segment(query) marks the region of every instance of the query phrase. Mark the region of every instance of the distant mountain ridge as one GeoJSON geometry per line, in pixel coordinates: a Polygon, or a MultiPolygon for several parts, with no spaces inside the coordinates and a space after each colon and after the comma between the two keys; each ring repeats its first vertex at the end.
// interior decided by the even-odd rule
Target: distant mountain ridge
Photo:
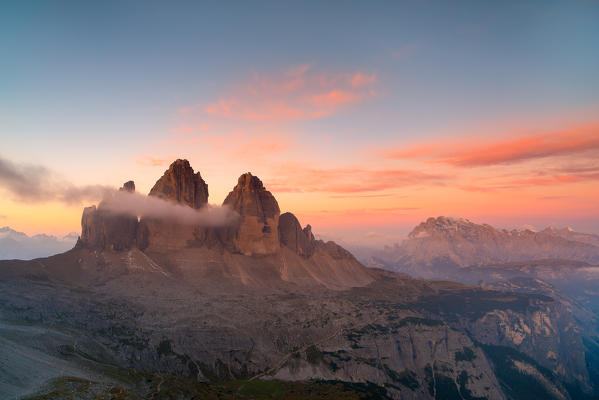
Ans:
{"type": "Polygon", "coordinates": [[[73,232],[60,238],[54,235],[40,234],[29,236],[22,232],[18,232],[7,226],[0,228],[0,259],[30,259],[48,256],[66,251],[74,246],[78,238],[78,234],[73,232]]]}
{"type": "Polygon", "coordinates": [[[465,219],[440,216],[436,218],[430,218],[415,227],[402,243],[375,253],[369,262],[371,266],[382,267],[423,277],[439,277],[439,271],[482,265],[546,259],[556,259],[578,261],[594,264],[599,263],[599,236],[579,233],[567,228],[562,229],[550,228],[537,232],[528,229],[522,230],[513,230],[497,229],[487,224],[477,224],[465,219]]]}
{"type": "Polygon", "coordinates": [[[599,246],[599,235],[586,233],[577,232],[570,227],[562,228],[561,229],[551,226],[540,232],[545,233],[555,236],[558,236],[568,240],[573,241],[590,244],[595,246],[599,246]]]}

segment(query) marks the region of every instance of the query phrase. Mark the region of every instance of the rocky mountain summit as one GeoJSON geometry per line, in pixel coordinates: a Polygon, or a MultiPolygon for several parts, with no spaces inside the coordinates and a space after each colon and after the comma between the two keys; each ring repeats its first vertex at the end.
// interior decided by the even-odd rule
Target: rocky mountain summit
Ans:
{"type": "Polygon", "coordinates": [[[185,204],[197,210],[208,203],[208,186],[202,178],[199,172],[195,173],[187,160],[178,159],[170,165],[168,169],[156,183],[150,191],[149,195],[185,204]]]}
{"type": "MultiPolygon", "coordinates": [[[[188,217],[209,211],[207,184],[185,159],[174,162],[145,197],[135,192],[133,180],[124,184],[117,197],[109,197],[82,212],[82,234],[75,248],[59,255],[28,261],[1,261],[0,270],[0,372],[0,392],[12,398],[47,399],[87,398],[218,399],[289,398],[410,399],[591,399],[599,393],[599,337],[596,327],[576,320],[592,312],[568,296],[554,296],[547,285],[530,285],[535,291],[522,290],[524,285],[493,283],[478,287],[449,282],[414,279],[406,275],[363,266],[346,250],[333,242],[316,241],[310,225],[303,227],[293,213],[281,213],[277,201],[258,178],[249,173],[242,174],[221,207],[237,217],[222,224],[203,224],[201,219],[180,220],[164,214],[120,212],[114,203],[121,196],[167,204],[188,217]]],[[[468,221],[429,221],[411,235],[415,243],[437,243],[458,231],[464,243],[481,235],[468,221]]],[[[502,238],[509,233],[496,233],[484,227],[489,237],[502,238]]]]}
{"type": "Polygon", "coordinates": [[[280,247],[278,230],[280,211],[277,201],[271,193],[265,189],[260,179],[248,172],[240,176],[237,184],[222,203],[229,206],[241,216],[240,223],[230,231],[235,250],[246,255],[260,254],[265,255],[276,253],[280,247]]]}

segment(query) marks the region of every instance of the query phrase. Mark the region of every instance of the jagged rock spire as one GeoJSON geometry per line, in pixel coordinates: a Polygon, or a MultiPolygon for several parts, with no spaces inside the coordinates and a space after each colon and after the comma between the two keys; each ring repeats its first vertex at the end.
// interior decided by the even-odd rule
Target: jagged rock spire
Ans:
{"type": "Polygon", "coordinates": [[[271,254],[277,252],[280,247],[278,229],[280,211],[277,201],[271,193],[266,190],[261,180],[257,177],[248,172],[240,176],[237,184],[224,201],[223,205],[228,205],[240,214],[241,219],[238,225],[230,230],[230,238],[233,242],[235,250],[247,255],[260,254],[271,254]]]}
{"type": "Polygon", "coordinates": [[[199,172],[195,173],[188,160],[176,159],[169,167],[150,191],[149,195],[186,204],[193,208],[197,209],[205,205],[208,200],[208,186],[202,178],[199,172]]]}

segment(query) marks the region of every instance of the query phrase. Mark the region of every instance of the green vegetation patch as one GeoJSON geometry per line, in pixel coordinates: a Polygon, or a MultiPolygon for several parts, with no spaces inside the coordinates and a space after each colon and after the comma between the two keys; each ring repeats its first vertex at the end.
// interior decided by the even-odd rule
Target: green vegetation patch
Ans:
{"type": "Polygon", "coordinates": [[[22,400],[92,400],[106,399],[117,400],[141,399],[141,397],[133,393],[127,388],[120,386],[115,386],[104,383],[101,383],[78,377],[66,376],[51,379],[39,393],[22,398],[22,400]]]}
{"type": "Polygon", "coordinates": [[[397,322],[393,327],[404,327],[410,325],[419,325],[435,327],[436,326],[443,326],[444,322],[440,320],[430,319],[426,318],[410,317],[406,317],[397,322]]]}
{"type": "Polygon", "coordinates": [[[468,347],[463,347],[462,351],[457,351],[455,354],[455,360],[456,362],[463,361],[473,361],[476,357],[475,353],[472,348],[468,347]]]}
{"type": "Polygon", "coordinates": [[[319,364],[324,362],[323,355],[323,353],[314,345],[312,345],[307,348],[305,352],[306,354],[306,360],[311,364],[319,364]]]}
{"type": "Polygon", "coordinates": [[[391,369],[385,364],[383,366],[386,373],[393,381],[402,385],[412,390],[417,389],[420,385],[417,379],[417,375],[413,371],[406,369],[400,372],[399,373],[391,369]]]}
{"type": "Polygon", "coordinates": [[[541,303],[553,302],[553,299],[547,296],[537,294],[521,293],[506,293],[495,291],[472,289],[467,290],[451,291],[442,292],[433,296],[425,296],[420,298],[415,302],[411,304],[413,308],[438,315],[443,315],[445,320],[456,321],[463,317],[473,320],[477,320],[483,316],[488,312],[495,310],[505,310],[509,309],[516,312],[523,313],[530,309],[534,309],[541,303]]]}
{"type": "Polygon", "coordinates": [[[461,395],[464,400],[486,400],[486,398],[473,396],[471,392],[467,387],[468,377],[468,373],[465,371],[461,371],[459,375],[458,374],[457,382],[459,385],[459,391],[461,395]]]}
{"type": "Polygon", "coordinates": [[[463,399],[453,379],[447,376],[440,374],[436,374],[434,379],[435,397],[436,400],[463,400],[463,399]]]}
{"type": "Polygon", "coordinates": [[[530,375],[521,372],[514,366],[514,361],[519,361],[524,362],[533,366],[546,378],[552,382],[558,384],[558,381],[552,372],[540,365],[530,357],[516,350],[509,347],[478,344],[493,363],[496,376],[508,396],[516,400],[541,400],[556,399],[553,395],[547,391],[544,385],[530,375]]]}
{"type": "Polygon", "coordinates": [[[130,387],[121,386],[74,377],[61,377],[50,380],[42,391],[23,400],[138,400],[146,399],[161,400],[187,399],[220,400],[249,400],[284,399],[289,400],[312,399],[335,400],[339,399],[356,400],[372,400],[389,399],[386,389],[371,383],[356,383],[337,381],[318,381],[292,382],[275,380],[231,381],[209,384],[169,375],[147,374],[134,385],[130,387]]]}

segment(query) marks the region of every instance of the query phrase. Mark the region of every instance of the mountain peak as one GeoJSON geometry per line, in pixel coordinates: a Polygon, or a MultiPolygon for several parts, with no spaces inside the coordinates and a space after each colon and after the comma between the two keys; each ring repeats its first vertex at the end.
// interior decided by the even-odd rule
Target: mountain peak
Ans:
{"type": "Polygon", "coordinates": [[[222,205],[228,205],[242,216],[239,225],[230,231],[235,248],[243,254],[272,254],[278,251],[280,245],[278,231],[280,210],[277,202],[271,192],[267,191],[259,178],[248,172],[239,177],[237,184],[225,199],[222,205]]]}
{"type": "Polygon", "coordinates": [[[421,223],[416,227],[412,231],[408,236],[410,238],[414,238],[425,237],[442,234],[445,234],[449,232],[455,232],[466,229],[471,229],[477,225],[466,219],[442,216],[437,217],[429,217],[426,221],[421,223]]]}
{"type": "Polygon", "coordinates": [[[164,173],[151,190],[149,194],[160,198],[185,204],[193,208],[197,209],[207,204],[208,198],[208,186],[202,178],[199,172],[195,173],[188,160],[184,159],[176,159],[164,173]]]}
{"type": "Polygon", "coordinates": [[[247,172],[243,174],[238,178],[238,186],[252,190],[266,190],[261,180],[257,176],[253,176],[251,172],[247,172]]]}

